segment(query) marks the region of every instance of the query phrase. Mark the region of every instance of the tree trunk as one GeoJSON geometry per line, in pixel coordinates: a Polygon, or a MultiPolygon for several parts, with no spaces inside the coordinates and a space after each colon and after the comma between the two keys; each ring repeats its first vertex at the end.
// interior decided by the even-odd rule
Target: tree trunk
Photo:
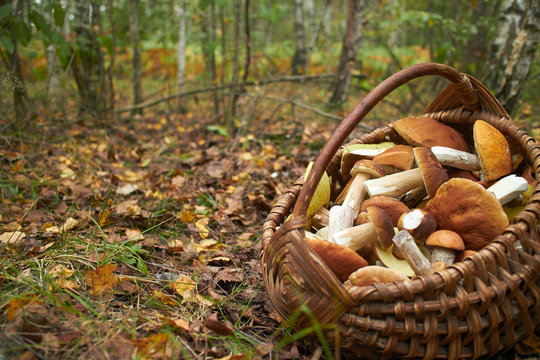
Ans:
{"type": "Polygon", "coordinates": [[[309,42],[309,45],[306,51],[306,56],[305,69],[309,68],[308,67],[311,55],[315,49],[318,42],[321,30],[323,27],[324,18],[331,0],[324,0],[322,5],[318,21],[313,7],[313,3],[311,0],[306,3],[309,4],[308,8],[308,12],[311,19],[310,30],[311,38],[309,42]]]}
{"type": "Polygon", "coordinates": [[[348,5],[347,24],[340,57],[334,89],[329,102],[335,105],[340,105],[344,103],[348,94],[350,83],[355,66],[357,54],[361,36],[362,24],[362,20],[363,0],[349,0],[348,5]]]}
{"type": "Polygon", "coordinates": [[[110,26],[111,34],[112,51],[110,55],[110,60],[109,65],[107,69],[109,88],[109,95],[111,107],[112,111],[111,110],[111,114],[114,118],[115,99],[114,82],[114,70],[116,51],[116,38],[114,22],[113,9],[113,0],[108,0],[108,4],[109,12],[108,10],[110,26]]]}
{"type": "Polygon", "coordinates": [[[239,62],[240,40],[240,31],[242,0],[234,0],[234,17],[235,21],[234,28],[233,59],[233,74],[231,92],[230,103],[227,114],[226,119],[226,125],[229,130],[232,123],[232,118],[235,114],[235,104],[237,99],[237,95],[239,79],[239,72],[240,66],[239,62]]]}
{"type": "MultiPolygon", "coordinates": [[[[179,93],[183,92],[184,87],[186,79],[186,30],[185,5],[185,0],[179,0],[177,13],[178,17],[179,31],[179,36],[177,50],[177,77],[178,91],[179,93]]],[[[184,106],[182,97],[180,97],[178,105],[179,111],[184,112],[186,111],[184,106]]]]}
{"type": "Polygon", "coordinates": [[[488,63],[485,83],[503,105],[510,115],[515,113],[524,85],[529,74],[540,39],[540,2],[536,0],[503,0],[500,16],[496,34],[489,54],[486,59],[488,63]]]}
{"type": "MultiPolygon", "coordinates": [[[[212,0],[210,5],[204,14],[202,14],[201,20],[202,32],[203,36],[202,47],[205,64],[205,72],[209,81],[212,85],[216,85],[217,74],[216,70],[215,49],[215,41],[216,37],[215,30],[215,9],[214,0],[212,0]]],[[[214,113],[219,115],[220,109],[219,100],[216,91],[213,92],[214,113]]]]}
{"type": "MultiPolygon", "coordinates": [[[[132,61],[133,73],[133,86],[134,104],[138,104],[143,102],[142,86],[141,82],[142,74],[140,40],[137,9],[138,0],[130,0],[130,29],[131,41],[133,49],[133,57],[132,61]]],[[[140,109],[135,111],[135,112],[140,114],[143,111],[140,109]]]]}
{"type": "MultiPolygon", "coordinates": [[[[25,120],[28,118],[31,107],[30,100],[26,88],[26,86],[18,53],[18,44],[17,39],[14,33],[12,22],[8,22],[6,25],[6,29],[11,35],[11,39],[13,43],[13,53],[5,53],[4,61],[8,69],[10,76],[13,95],[13,100],[15,111],[16,120],[18,125],[25,124],[25,120]]],[[[25,1],[21,0],[15,2],[13,9],[13,16],[22,16],[25,11],[25,1]]],[[[0,6],[6,5],[10,2],[6,0],[0,0],[0,6]]]]}
{"type": "MultiPolygon", "coordinates": [[[[48,82],[47,83],[47,90],[48,98],[54,103],[59,94],[60,86],[59,75],[56,52],[57,50],[55,44],[50,44],[45,47],[45,56],[47,67],[48,82]]],[[[44,11],[44,9],[47,4],[51,4],[50,0],[46,2],[43,2],[41,7],[42,13],[45,19],[53,31],[57,31],[55,23],[49,11],[44,11]]]]}
{"type": "Polygon", "coordinates": [[[100,13],[99,4],[92,3],[92,21],[90,15],[90,2],[86,0],[77,0],[75,4],[75,28],[77,47],[74,61],[73,72],[81,100],[80,107],[80,115],[89,114],[93,116],[96,120],[101,120],[101,118],[112,110],[109,106],[108,101],[109,101],[107,87],[103,56],[101,49],[97,41],[97,37],[93,25],[99,26],[100,18],[100,13]]]}
{"type": "Polygon", "coordinates": [[[306,41],[304,25],[304,18],[303,13],[302,0],[294,0],[293,4],[294,18],[293,28],[294,36],[294,42],[295,52],[291,63],[292,75],[305,73],[306,69],[306,55],[307,57],[306,41]]]}

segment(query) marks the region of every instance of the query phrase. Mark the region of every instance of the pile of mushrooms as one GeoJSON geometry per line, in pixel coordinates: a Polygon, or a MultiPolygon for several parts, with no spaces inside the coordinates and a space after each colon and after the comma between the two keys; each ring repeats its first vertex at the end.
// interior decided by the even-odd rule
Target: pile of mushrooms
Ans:
{"type": "MultiPolygon", "coordinates": [[[[322,207],[311,217],[306,234],[306,241],[341,281],[348,287],[400,281],[440,271],[480,250],[488,244],[508,226],[510,221],[528,201],[534,185],[534,180],[530,168],[517,151],[513,155],[511,147],[505,136],[493,126],[482,120],[475,121],[470,132],[462,134],[451,127],[428,117],[406,117],[392,124],[401,141],[376,144],[355,144],[344,148],[341,165],[341,176],[347,183],[333,202],[322,207]]],[[[515,242],[516,249],[521,249],[521,243],[515,242]]]]}

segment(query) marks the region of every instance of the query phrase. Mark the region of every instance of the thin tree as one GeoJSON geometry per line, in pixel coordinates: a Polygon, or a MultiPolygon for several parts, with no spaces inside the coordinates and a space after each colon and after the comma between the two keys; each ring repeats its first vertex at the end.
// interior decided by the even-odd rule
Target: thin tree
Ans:
{"type": "Polygon", "coordinates": [[[228,111],[226,118],[226,125],[228,129],[232,123],[232,118],[235,114],[235,105],[237,97],[239,78],[240,61],[239,61],[241,16],[242,0],[234,0],[234,17],[235,21],[234,26],[233,58],[233,74],[232,81],[231,94],[229,106],[228,111]]]}
{"type": "Polygon", "coordinates": [[[79,93],[81,102],[79,107],[81,116],[88,114],[92,115],[95,119],[99,119],[111,112],[110,101],[107,90],[106,73],[104,66],[103,54],[97,40],[97,36],[94,28],[100,26],[100,11],[99,4],[92,2],[92,11],[90,11],[90,2],[86,0],[77,0],[75,3],[75,24],[76,44],[73,65],[72,69],[79,93]]]}
{"type": "MultiPolygon", "coordinates": [[[[111,107],[114,111],[115,104],[114,78],[114,70],[116,54],[116,36],[114,23],[113,4],[113,0],[108,0],[108,8],[109,19],[111,34],[111,48],[112,46],[110,57],[109,65],[107,69],[109,88],[110,93],[109,94],[110,101],[111,107]]],[[[114,118],[114,112],[111,113],[114,118]]]]}
{"type": "MultiPolygon", "coordinates": [[[[137,10],[138,0],[130,0],[130,31],[133,54],[132,64],[133,72],[133,88],[134,104],[138,104],[143,102],[142,85],[142,70],[141,59],[140,38],[138,20],[138,15],[137,10]]],[[[134,112],[141,113],[143,109],[139,109],[134,112]]]]}
{"type": "MultiPolygon", "coordinates": [[[[11,40],[13,45],[11,51],[1,52],[3,61],[8,71],[8,77],[11,81],[16,119],[18,124],[22,124],[28,115],[31,107],[30,100],[27,92],[18,51],[18,42],[13,25],[14,22],[8,21],[6,25],[6,29],[11,35],[11,40]]],[[[26,2],[24,0],[20,0],[15,2],[12,12],[12,16],[15,18],[22,15],[25,11],[26,2]]],[[[10,1],[6,0],[0,0],[0,6],[8,5],[10,1]]]]}
{"type": "MultiPolygon", "coordinates": [[[[52,42],[45,47],[45,56],[47,67],[47,74],[48,78],[47,87],[47,92],[48,98],[54,102],[57,97],[58,97],[60,88],[60,84],[58,67],[57,48],[58,47],[52,42]]],[[[59,31],[56,27],[55,21],[53,20],[51,12],[45,10],[45,6],[55,4],[50,0],[46,2],[42,2],[41,7],[42,12],[45,19],[51,28],[52,31],[59,31]]]]}
{"type": "Polygon", "coordinates": [[[344,103],[348,94],[350,83],[356,64],[357,54],[361,36],[362,26],[362,14],[364,5],[363,0],[348,0],[348,8],[346,29],[343,41],[336,78],[330,100],[330,104],[339,105],[344,103]]]}
{"type": "MultiPolygon", "coordinates": [[[[178,92],[181,93],[183,92],[186,80],[186,28],[185,5],[185,0],[179,0],[177,7],[178,27],[179,25],[178,32],[179,37],[177,47],[177,76],[178,92]]],[[[185,112],[185,108],[183,102],[182,97],[179,98],[178,108],[180,112],[185,112]]]]}
{"type": "Polygon", "coordinates": [[[491,89],[510,115],[515,113],[524,86],[531,69],[540,40],[540,2],[536,0],[504,0],[501,7],[501,11],[496,33],[490,52],[485,59],[489,59],[485,84],[491,89]]]}
{"type": "MultiPolygon", "coordinates": [[[[202,30],[202,40],[201,44],[203,52],[205,64],[205,72],[209,81],[212,85],[216,84],[217,77],[215,53],[216,36],[215,25],[215,7],[214,0],[211,0],[210,5],[205,8],[202,8],[201,24],[202,30]]],[[[216,91],[213,92],[214,113],[219,115],[220,109],[219,99],[216,91]]]]}
{"type": "Polygon", "coordinates": [[[293,3],[294,20],[293,23],[293,33],[295,52],[291,62],[291,70],[293,75],[301,74],[305,73],[305,69],[307,56],[306,40],[305,31],[304,19],[303,2],[302,0],[294,0],[293,3]]]}

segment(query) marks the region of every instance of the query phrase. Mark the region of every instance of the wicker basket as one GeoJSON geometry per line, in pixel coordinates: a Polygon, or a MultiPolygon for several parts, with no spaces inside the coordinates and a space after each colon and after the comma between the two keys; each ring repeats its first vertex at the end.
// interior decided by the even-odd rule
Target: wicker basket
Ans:
{"type": "MultiPolygon", "coordinates": [[[[324,171],[331,175],[333,181],[343,183],[339,169],[343,143],[356,126],[375,105],[396,88],[415,78],[431,75],[441,76],[449,80],[449,84],[424,113],[463,132],[477,119],[485,120],[505,134],[514,150],[521,152],[531,165],[537,179],[540,171],[540,150],[533,139],[515,125],[499,102],[479,81],[444,64],[424,63],[407,68],[389,77],[368,94],[340,124],[321,150],[306,181],[301,178],[278,199],[264,223],[262,238],[261,261],[266,289],[273,304],[283,319],[293,319],[296,328],[305,328],[318,321],[326,339],[338,356],[342,348],[361,357],[378,359],[395,357],[437,359],[475,358],[494,355],[509,349],[517,343],[532,338],[539,325],[540,313],[540,291],[538,274],[540,270],[540,245],[536,223],[540,210],[540,196],[537,184],[528,203],[502,235],[474,255],[439,272],[412,280],[352,288],[350,293],[307,244],[304,239],[307,206],[324,171]],[[512,245],[518,238],[525,249],[519,252],[512,245]]],[[[390,124],[361,137],[351,143],[375,143],[400,140],[390,124]]]]}

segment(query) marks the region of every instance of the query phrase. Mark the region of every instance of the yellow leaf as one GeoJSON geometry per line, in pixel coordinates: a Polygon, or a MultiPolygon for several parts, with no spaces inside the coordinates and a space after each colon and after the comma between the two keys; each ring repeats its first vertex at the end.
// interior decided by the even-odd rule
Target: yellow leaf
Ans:
{"type": "Polygon", "coordinates": [[[179,278],[175,281],[170,283],[169,286],[174,290],[181,296],[184,297],[187,295],[191,296],[191,292],[195,289],[196,284],[195,283],[189,276],[184,274],[180,274],[179,278]]]}
{"type": "Polygon", "coordinates": [[[195,244],[195,248],[197,252],[202,252],[207,250],[215,246],[215,245],[219,243],[214,239],[203,239],[205,240],[201,240],[198,244],[195,244]]]}
{"type": "Polygon", "coordinates": [[[203,218],[195,222],[195,226],[199,229],[199,234],[202,239],[206,239],[209,235],[210,231],[207,227],[206,225],[208,224],[209,220],[209,218],[203,218]]]}
{"type": "Polygon", "coordinates": [[[196,216],[196,214],[192,211],[185,209],[184,209],[180,211],[178,215],[179,220],[187,224],[187,223],[191,223],[195,220],[196,216]]]}

